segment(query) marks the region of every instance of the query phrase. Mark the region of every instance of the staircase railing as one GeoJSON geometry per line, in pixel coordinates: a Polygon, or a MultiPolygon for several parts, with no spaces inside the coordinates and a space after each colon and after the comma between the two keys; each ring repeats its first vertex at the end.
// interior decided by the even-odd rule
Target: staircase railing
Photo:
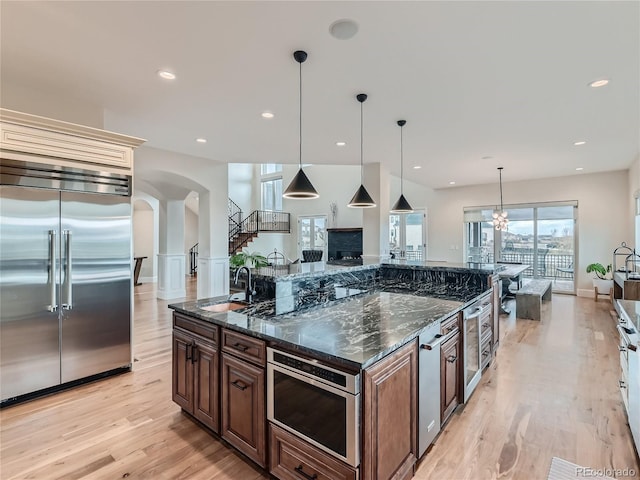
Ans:
{"type": "Polygon", "coordinates": [[[197,273],[197,267],[198,249],[199,243],[197,243],[189,249],[190,274],[191,275],[193,275],[197,273]]]}
{"type": "Polygon", "coordinates": [[[231,239],[231,232],[238,230],[239,226],[242,221],[242,210],[234,201],[229,198],[228,201],[228,208],[229,230],[229,235],[231,239]]]}
{"type": "Polygon", "coordinates": [[[249,215],[239,223],[230,217],[229,224],[229,251],[231,255],[248,244],[259,232],[273,232],[290,233],[290,214],[286,212],[268,211],[256,210],[249,215]]]}

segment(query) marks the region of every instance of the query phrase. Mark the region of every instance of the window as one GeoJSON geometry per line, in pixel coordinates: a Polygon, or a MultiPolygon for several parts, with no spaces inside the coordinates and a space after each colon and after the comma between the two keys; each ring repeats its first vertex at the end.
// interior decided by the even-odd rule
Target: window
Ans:
{"type": "Polygon", "coordinates": [[[278,178],[274,179],[261,181],[261,190],[262,210],[278,211],[282,211],[282,178],[278,178]]]}
{"type": "Polygon", "coordinates": [[[261,209],[271,211],[282,211],[282,196],[283,192],[282,183],[282,164],[261,164],[261,209]]]}
{"type": "Polygon", "coordinates": [[[577,219],[577,202],[551,202],[527,205],[504,206],[508,213],[509,222],[507,231],[496,231],[492,223],[492,208],[466,208],[464,213],[467,262],[491,263],[495,260],[508,263],[518,263],[530,266],[522,275],[526,277],[553,279],[553,292],[575,292],[574,276],[575,250],[577,219]]]}
{"type": "Polygon", "coordinates": [[[277,173],[281,173],[282,171],[282,164],[261,164],[261,175],[271,175],[277,173]]]}

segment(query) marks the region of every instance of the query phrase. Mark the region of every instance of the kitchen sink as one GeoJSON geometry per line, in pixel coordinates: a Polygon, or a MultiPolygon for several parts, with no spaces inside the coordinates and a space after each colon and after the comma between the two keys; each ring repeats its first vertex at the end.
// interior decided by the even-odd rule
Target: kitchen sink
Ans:
{"type": "Polygon", "coordinates": [[[246,308],[248,306],[246,303],[237,301],[228,301],[230,302],[219,303],[211,305],[199,307],[200,309],[212,312],[225,312],[238,310],[246,308]]]}

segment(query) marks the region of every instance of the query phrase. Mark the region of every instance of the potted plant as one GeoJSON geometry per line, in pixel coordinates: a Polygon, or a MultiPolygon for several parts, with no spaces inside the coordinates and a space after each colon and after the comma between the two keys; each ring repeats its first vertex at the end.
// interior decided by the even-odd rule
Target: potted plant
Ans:
{"type": "Polygon", "coordinates": [[[235,254],[230,257],[230,267],[234,269],[244,266],[251,268],[258,268],[267,266],[268,264],[266,257],[265,257],[259,253],[240,252],[235,254]]]}
{"type": "Polygon", "coordinates": [[[594,273],[597,275],[593,279],[593,284],[598,294],[608,294],[613,287],[613,280],[609,277],[612,269],[611,263],[606,267],[599,263],[591,263],[586,268],[586,273],[594,273]]]}

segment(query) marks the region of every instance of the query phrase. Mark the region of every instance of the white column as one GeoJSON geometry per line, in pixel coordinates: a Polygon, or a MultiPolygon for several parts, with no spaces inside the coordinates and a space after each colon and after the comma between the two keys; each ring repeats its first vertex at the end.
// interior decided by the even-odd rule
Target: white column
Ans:
{"type": "Polygon", "coordinates": [[[227,164],[211,166],[207,185],[210,190],[199,195],[199,246],[197,280],[197,299],[229,294],[228,220],[228,211],[227,207],[228,195],[228,168],[227,164]]]}
{"type": "Polygon", "coordinates": [[[158,274],[157,297],[166,300],[186,297],[186,256],[184,250],[184,226],[185,204],[184,200],[169,200],[160,202],[159,222],[160,230],[158,262],[158,274]]]}
{"type": "Polygon", "coordinates": [[[379,163],[364,164],[364,184],[367,190],[376,203],[376,208],[363,208],[363,258],[365,263],[376,263],[389,258],[389,230],[390,190],[390,176],[388,171],[379,163]]]}

